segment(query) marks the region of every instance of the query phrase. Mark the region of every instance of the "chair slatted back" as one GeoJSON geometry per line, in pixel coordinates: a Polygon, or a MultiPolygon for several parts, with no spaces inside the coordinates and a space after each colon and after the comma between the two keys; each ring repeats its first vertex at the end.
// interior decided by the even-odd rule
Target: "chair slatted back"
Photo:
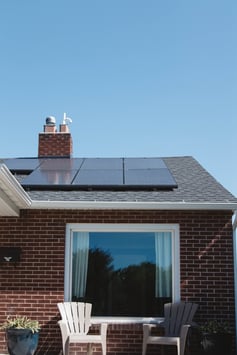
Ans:
{"type": "Polygon", "coordinates": [[[68,326],[69,332],[84,335],[88,333],[91,323],[90,323],[92,304],[88,303],[78,302],[65,302],[61,303],[58,303],[58,307],[62,320],[66,321],[68,326]]]}
{"type": "Polygon", "coordinates": [[[164,305],[164,313],[165,321],[164,319],[165,335],[168,336],[180,336],[181,326],[187,324],[191,324],[194,316],[197,310],[198,306],[197,304],[189,302],[179,302],[175,303],[168,303],[164,305]]]}

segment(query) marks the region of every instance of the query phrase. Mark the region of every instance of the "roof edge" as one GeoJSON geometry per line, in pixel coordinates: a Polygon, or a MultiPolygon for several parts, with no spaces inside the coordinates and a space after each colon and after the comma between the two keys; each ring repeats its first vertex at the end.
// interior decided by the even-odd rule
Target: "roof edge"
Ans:
{"type": "Polygon", "coordinates": [[[20,215],[19,214],[18,210],[22,209],[29,208],[31,204],[31,200],[29,196],[25,191],[17,180],[12,174],[5,164],[0,164],[0,193],[1,191],[0,199],[1,215],[12,216],[20,215]]]}

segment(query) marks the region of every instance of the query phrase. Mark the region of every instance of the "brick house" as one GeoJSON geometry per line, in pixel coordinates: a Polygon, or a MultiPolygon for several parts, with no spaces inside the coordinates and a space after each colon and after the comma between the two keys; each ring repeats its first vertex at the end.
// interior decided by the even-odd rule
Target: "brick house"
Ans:
{"type": "MultiPolygon", "coordinates": [[[[93,315],[95,323],[102,319],[108,321],[108,354],[141,354],[142,323],[162,317],[163,304],[168,301],[187,300],[196,302],[200,305],[195,319],[200,323],[208,319],[228,320],[235,332],[235,279],[232,217],[237,207],[237,199],[221,185],[192,157],[142,158],[72,158],[72,137],[66,124],[61,124],[58,133],[54,121],[47,118],[43,133],[39,134],[38,158],[0,159],[0,166],[0,323],[9,315],[24,314],[39,320],[42,326],[38,354],[58,354],[61,346],[61,337],[57,323],[59,317],[56,303],[65,300],[85,300],[93,302],[93,315]]],[[[3,331],[0,340],[0,353],[7,353],[3,331]]],[[[77,350],[72,346],[72,354],[77,350]]]]}

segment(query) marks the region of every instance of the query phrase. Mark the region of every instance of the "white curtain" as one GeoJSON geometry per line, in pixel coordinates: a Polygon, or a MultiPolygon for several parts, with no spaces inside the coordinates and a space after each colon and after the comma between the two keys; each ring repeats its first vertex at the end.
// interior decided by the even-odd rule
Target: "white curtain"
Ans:
{"type": "Polygon", "coordinates": [[[88,267],[89,245],[89,232],[73,232],[73,255],[72,276],[73,274],[72,283],[72,295],[78,298],[85,297],[86,288],[87,274],[88,267]]]}
{"type": "Polygon", "coordinates": [[[170,232],[156,232],[155,235],[155,243],[156,265],[156,275],[155,296],[158,297],[172,297],[172,241],[170,232]]]}

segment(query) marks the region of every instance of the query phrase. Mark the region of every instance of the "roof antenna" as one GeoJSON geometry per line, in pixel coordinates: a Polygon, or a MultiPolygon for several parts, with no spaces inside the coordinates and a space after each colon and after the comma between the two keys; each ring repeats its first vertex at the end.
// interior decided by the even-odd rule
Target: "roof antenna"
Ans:
{"type": "Polygon", "coordinates": [[[64,125],[70,123],[72,123],[72,119],[66,116],[66,113],[64,113],[62,125],[63,123],[64,125]]]}

